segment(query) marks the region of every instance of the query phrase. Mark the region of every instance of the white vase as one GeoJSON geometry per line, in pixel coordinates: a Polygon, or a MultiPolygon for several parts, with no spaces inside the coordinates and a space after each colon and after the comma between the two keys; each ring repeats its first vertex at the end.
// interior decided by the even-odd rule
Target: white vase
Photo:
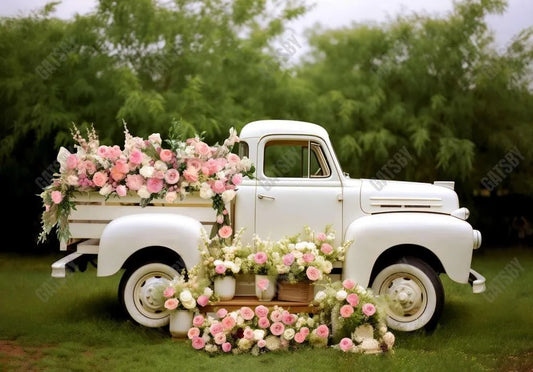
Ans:
{"type": "Polygon", "coordinates": [[[218,296],[220,300],[225,301],[230,300],[234,297],[235,293],[236,283],[236,279],[231,276],[225,276],[223,277],[217,277],[214,282],[214,293],[218,296]]]}
{"type": "Polygon", "coordinates": [[[255,288],[256,296],[259,301],[271,301],[274,297],[276,293],[277,277],[275,276],[261,275],[257,274],[255,277],[255,288]],[[265,290],[261,290],[258,285],[259,280],[263,279],[267,279],[269,283],[265,290]]]}
{"type": "Polygon", "coordinates": [[[170,317],[169,326],[170,332],[173,337],[181,338],[186,337],[189,330],[192,326],[193,315],[192,311],[186,310],[178,310],[170,312],[170,317]]]}

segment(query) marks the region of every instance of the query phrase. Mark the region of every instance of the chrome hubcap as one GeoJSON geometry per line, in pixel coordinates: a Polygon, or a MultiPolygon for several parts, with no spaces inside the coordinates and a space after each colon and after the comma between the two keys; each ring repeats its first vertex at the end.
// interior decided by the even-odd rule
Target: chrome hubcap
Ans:
{"type": "Polygon", "coordinates": [[[136,283],[134,291],[135,301],[136,306],[141,313],[146,316],[152,318],[160,318],[166,316],[164,313],[164,301],[156,296],[157,292],[169,284],[171,279],[166,273],[149,273],[144,276],[136,283]]]}
{"type": "Polygon", "coordinates": [[[418,279],[410,274],[406,273],[396,273],[386,279],[380,289],[380,293],[386,296],[392,300],[392,304],[389,309],[389,316],[399,321],[411,321],[419,317],[424,311],[427,305],[427,295],[424,287],[418,279]]]}

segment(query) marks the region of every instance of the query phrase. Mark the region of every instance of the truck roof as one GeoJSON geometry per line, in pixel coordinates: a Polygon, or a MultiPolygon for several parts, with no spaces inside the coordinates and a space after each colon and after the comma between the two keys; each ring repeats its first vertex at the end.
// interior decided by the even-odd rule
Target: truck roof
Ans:
{"type": "Polygon", "coordinates": [[[244,126],[240,133],[240,138],[244,139],[249,138],[260,138],[267,135],[282,134],[314,135],[325,139],[329,137],[327,132],[325,129],[318,125],[306,122],[287,120],[261,120],[249,123],[244,126]]]}

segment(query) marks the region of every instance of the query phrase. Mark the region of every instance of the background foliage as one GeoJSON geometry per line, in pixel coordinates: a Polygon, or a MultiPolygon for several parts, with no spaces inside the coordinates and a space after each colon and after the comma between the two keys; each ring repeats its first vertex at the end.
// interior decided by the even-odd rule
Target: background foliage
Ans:
{"type": "Polygon", "coordinates": [[[525,29],[504,48],[496,49],[484,16],[505,11],[505,0],[466,0],[457,3],[453,11],[441,19],[422,15],[400,16],[383,25],[359,25],[333,30],[316,29],[309,34],[310,49],[302,62],[289,69],[286,62],[303,43],[290,29],[290,21],[307,11],[300,1],[225,0],[176,0],[163,5],[150,0],[100,0],[97,11],[66,21],[51,17],[52,4],[27,17],[0,18],[0,178],[10,219],[4,228],[9,232],[23,221],[28,233],[20,236],[17,245],[2,249],[26,250],[35,246],[41,209],[37,195],[50,178],[59,146],[73,146],[69,133],[70,123],[93,123],[105,144],[123,142],[122,119],[126,121],[132,133],[144,136],[156,131],[166,135],[172,118],[181,120],[188,135],[205,130],[207,142],[217,142],[231,125],[240,128],[249,121],[268,118],[305,120],[323,125],[330,133],[343,168],[354,177],[374,178],[402,148],[411,155],[410,161],[390,178],[431,182],[437,179],[455,179],[461,199],[473,212],[471,220],[491,243],[508,243],[520,237],[531,239],[532,227],[525,226],[521,216],[532,222],[533,175],[532,170],[533,118],[532,29],[525,29]],[[509,172],[503,172],[496,188],[488,191],[480,181],[489,174],[512,148],[518,149],[523,159],[509,172]]]}

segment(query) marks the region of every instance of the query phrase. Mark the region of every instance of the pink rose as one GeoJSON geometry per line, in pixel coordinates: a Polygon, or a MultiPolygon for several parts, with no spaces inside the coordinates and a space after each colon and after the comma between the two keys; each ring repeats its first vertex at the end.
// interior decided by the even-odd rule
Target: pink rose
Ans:
{"type": "Polygon", "coordinates": [[[92,161],[88,160],[84,163],[87,174],[91,175],[95,173],[96,171],[96,166],[92,161]]]}
{"type": "Polygon", "coordinates": [[[222,264],[220,264],[215,267],[215,272],[218,274],[224,274],[226,270],[226,267],[222,264]]]}
{"type": "Polygon", "coordinates": [[[172,310],[176,309],[179,304],[179,302],[177,299],[173,298],[169,299],[167,299],[164,304],[164,307],[169,310],[172,310]]]}
{"type": "Polygon", "coordinates": [[[266,307],[262,305],[260,305],[255,308],[255,314],[259,317],[265,317],[268,315],[269,311],[270,310],[266,307]]]}
{"type": "Polygon", "coordinates": [[[259,348],[264,348],[266,345],[266,341],[263,339],[262,339],[258,341],[257,344],[259,348]]]}
{"type": "Polygon", "coordinates": [[[129,167],[127,162],[125,161],[127,160],[120,159],[115,162],[115,166],[119,172],[124,173],[128,173],[129,171],[129,167]]]}
{"type": "Polygon", "coordinates": [[[346,337],[342,339],[339,344],[339,347],[345,352],[349,350],[353,347],[353,343],[351,339],[346,337]]]}
{"type": "Polygon", "coordinates": [[[300,329],[300,333],[304,334],[306,337],[309,333],[310,332],[308,327],[303,327],[300,329]]]}
{"type": "Polygon", "coordinates": [[[211,324],[209,331],[210,329],[210,333],[214,336],[219,333],[223,332],[224,331],[224,327],[222,323],[216,323],[212,325],[211,324]]]}
{"type": "Polygon", "coordinates": [[[132,164],[139,165],[142,163],[143,155],[142,157],[142,152],[138,150],[133,150],[130,155],[129,160],[132,164]]]}
{"type": "Polygon", "coordinates": [[[175,288],[173,287],[168,287],[164,289],[163,295],[165,298],[169,298],[173,296],[174,296],[175,292],[175,288]]]}
{"type": "Polygon", "coordinates": [[[224,308],[222,308],[218,310],[217,313],[216,312],[218,318],[220,319],[224,318],[227,314],[228,313],[226,309],[224,308]]]}
{"type": "Polygon", "coordinates": [[[224,226],[218,230],[218,233],[220,237],[224,239],[229,238],[232,234],[232,228],[229,226],[226,225],[224,226]]]}
{"type": "Polygon", "coordinates": [[[243,177],[241,173],[236,173],[238,174],[233,175],[232,180],[233,185],[237,186],[241,184],[242,182],[243,177]]]}
{"type": "Polygon", "coordinates": [[[370,303],[367,303],[363,305],[362,309],[363,313],[367,316],[371,316],[375,314],[376,310],[375,306],[374,305],[370,303]]]}
{"type": "Polygon", "coordinates": [[[261,279],[257,281],[257,286],[261,291],[265,291],[269,286],[269,280],[267,279],[261,279]]]}
{"type": "Polygon", "coordinates": [[[202,295],[198,297],[197,301],[198,305],[202,306],[202,307],[206,306],[209,301],[209,299],[206,295],[202,295]]]}
{"type": "Polygon", "coordinates": [[[352,306],[355,307],[357,306],[359,302],[359,298],[357,294],[353,293],[351,294],[349,294],[346,298],[347,302],[352,306]]]}
{"type": "Polygon", "coordinates": [[[322,253],[326,254],[327,255],[331,254],[333,252],[333,248],[330,244],[326,243],[325,243],[321,245],[321,249],[322,253]]]}
{"type": "Polygon", "coordinates": [[[260,264],[260,265],[264,264],[267,260],[267,254],[264,252],[257,252],[254,256],[254,260],[256,264],[260,264]]]}
{"type": "Polygon", "coordinates": [[[277,336],[281,335],[284,331],[285,330],[285,326],[280,322],[275,322],[270,326],[270,330],[272,334],[277,336]]]}
{"type": "Polygon", "coordinates": [[[107,146],[99,146],[97,150],[98,157],[99,156],[103,158],[106,158],[108,155],[109,151],[107,146]]]}
{"type": "Polygon", "coordinates": [[[278,322],[282,321],[282,314],[279,310],[275,310],[271,312],[270,319],[274,322],[278,322]]]}
{"type": "Polygon", "coordinates": [[[228,342],[226,342],[222,344],[222,350],[227,353],[228,352],[230,352],[232,348],[232,345],[228,342]]]}
{"type": "Polygon", "coordinates": [[[229,163],[234,165],[239,163],[241,159],[240,158],[238,155],[231,153],[227,155],[227,160],[229,163]]]}
{"type": "Polygon", "coordinates": [[[352,306],[350,305],[343,305],[340,309],[340,314],[343,318],[347,318],[351,316],[353,314],[354,310],[352,306]]]}
{"type": "Polygon", "coordinates": [[[321,232],[317,234],[316,239],[320,241],[325,241],[326,239],[327,238],[325,233],[321,232]]]}
{"type": "Polygon", "coordinates": [[[200,334],[200,330],[198,328],[194,327],[193,327],[191,328],[190,328],[187,334],[188,338],[192,340],[194,338],[199,336],[200,334]]]}
{"type": "Polygon", "coordinates": [[[247,327],[244,331],[243,333],[243,337],[248,340],[253,340],[254,338],[254,334],[253,330],[247,327]]]}
{"type": "Polygon", "coordinates": [[[183,175],[188,182],[193,183],[198,181],[198,174],[197,170],[191,168],[187,168],[183,173],[183,175]]]}
{"type": "Polygon", "coordinates": [[[270,325],[270,323],[267,317],[260,317],[258,321],[258,326],[261,328],[265,329],[269,327],[270,325]]]}
{"type": "Polygon", "coordinates": [[[201,327],[203,324],[205,320],[205,319],[202,315],[198,315],[193,318],[193,325],[196,327],[201,327]]]}
{"type": "Polygon", "coordinates": [[[179,176],[180,178],[179,172],[175,169],[171,168],[166,171],[164,175],[165,182],[172,185],[177,183],[179,180],[179,176]]]}
{"type": "Polygon", "coordinates": [[[236,322],[234,318],[230,316],[228,316],[222,320],[222,323],[224,330],[229,330],[233,328],[235,326],[236,322]]]}
{"type": "Polygon", "coordinates": [[[224,182],[218,180],[216,181],[215,181],[211,187],[214,192],[218,194],[220,194],[224,192],[226,190],[224,182]]]}
{"type": "Polygon", "coordinates": [[[226,335],[222,332],[215,334],[214,336],[214,340],[217,345],[220,345],[226,342],[226,335]]]}
{"type": "Polygon", "coordinates": [[[254,316],[254,312],[248,307],[241,307],[240,312],[241,315],[244,320],[251,320],[254,316]]]}
{"type": "Polygon", "coordinates": [[[355,283],[354,281],[350,279],[347,279],[343,281],[343,287],[346,289],[353,289],[355,287],[355,283]]]}
{"type": "Polygon", "coordinates": [[[294,262],[294,258],[295,258],[293,254],[291,253],[284,255],[282,259],[284,264],[284,265],[289,266],[294,262]]]}
{"type": "Polygon", "coordinates": [[[197,142],[195,145],[195,151],[201,156],[207,156],[209,153],[210,155],[210,148],[206,143],[202,142],[197,142]]]}
{"type": "Polygon", "coordinates": [[[109,148],[108,151],[108,157],[112,159],[116,159],[120,157],[122,153],[122,152],[119,146],[118,145],[114,145],[114,146],[109,148]]]}
{"type": "Polygon", "coordinates": [[[197,350],[198,350],[202,349],[205,345],[205,342],[203,338],[197,336],[192,339],[192,347],[197,350]]]}
{"type": "Polygon", "coordinates": [[[115,166],[111,168],[110,173],[111,178],[115,181],[119,181],[123,179],[125,177],[125,173],[119,171],[117,167],[115,166]]]}
{"type": "Polygon", "coordinates": [[[162,190],[163,186],[163,183],[161,179],[157,178],[149,178],[147,181],[147,190],[151,193],[158,193],[162,190]]]}
{"type": "Polygon", "coordinates": [[[286,324],[287,325],[291,325],[295,322],[297,318],[295,315],[291,314],[287,311],[284,311],[282,314],[282,322],[286,324]]]}
{"type": "Polygon", "coordinates": [[[144,184],[144,178],[141,174],[138,174],[134,175],[127,175],[126,180],[126,184],[129,189],[134,191],[138,191],[144,184]]]}
{"type": "Polygon", "coordinates": [[[306,276],[307,276],[309,280],[314,281],[319,280],[321,277],[322,276],[320,271],[316,268],[312,266],[311,266],[307,268],[306,272],[306,276]]]}
{"type": "Polygon", "coordinates": [[[105,173],[98,171],[100,172],[96,172],[93,176],[93,182],[96,186],[100,187],[104,186],[108,179],[108,177],[105,173]]]}
{"type": "Polygon", "coordinates": [[[329,328],[325,325],[319,325],[321,326],[317,327],[316,332],[317,335],[322,338],[327,338],[329,334],[329,328]]]}
{"type": "Polygon", "coordinates": [[[299,332],[295,334],[294,339],[297,343],[301,343],[300,344],[304,342],[306,338],[306,335],[300,332],[299,332]]]}
{"type": "Polygon", "coordinates": [[[315,258],[315,256],[311,253],[307,253],[303,255],[303,260],[307,263],[313,262],[315,258]]]}
{"type": "Polygon", "coordinates": [[[166,149],[162,149],[159,154],[160,159],[164,162],[169,162],[172,160],[173,154],[171,150],[166,149]]]}
{"type": "Polygon", "coordinates": [[[120,185],[116,187],[116,192],[118,196],[122,197],[127,195],[127,190],[126,186],[122,185],[120,185]]]}
{"type": "Polygon", "coordinates": [[[194,169],[195,171],[199,171],[201,169],[202,165],[202,161],[198,159],[189,159],[187,162],[187,168],[194,169]]]}
{"type": "Polygon", "coordinates": [[[78,160],[77,155],[73,154],[71,154],[67,157],[66,162],[67,169],[75,169],[78,164],[78,160]]]}
{"type": "Polygon", "coordinates": [[[63,199],[62,193],[59,191],[52,191],[51,194],[52,201],[56,204],[60,204],[63,199]]]}

